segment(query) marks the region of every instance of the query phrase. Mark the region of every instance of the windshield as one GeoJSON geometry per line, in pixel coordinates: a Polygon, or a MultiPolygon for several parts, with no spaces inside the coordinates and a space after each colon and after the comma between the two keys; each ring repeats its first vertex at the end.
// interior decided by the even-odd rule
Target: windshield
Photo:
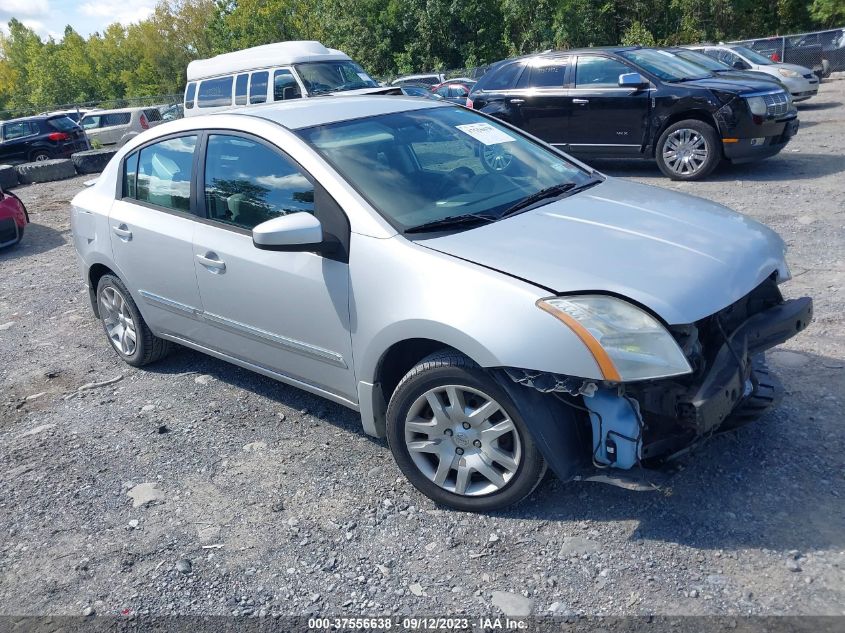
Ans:
{"type": "Polygon", "coordinates": [[[755,64],[762,65],[771,65],[774,63],[770,59],[744,46],[735,46],[730,48],[744,57],[748,60],[755,64]]]}
{"type": "Polygon", "coordinates": [[[516,203],[542,190],[568,183],[576,187],[594,182],[596,177],[560,156],[496,122],[464,108],[452,107],[434,107],[335,123],[299,130],[298,134],[319,152],[399,231],[465,214],[482,214],[496,219],[516,203]]]}
{"type": "Polygon", "coordinates": [[[356,63],[352,61],[327,61],[325,62],[312,62],[296,64],[295,67],[308,93],[316,94],[373,87],[378,87],[377,83],[356,63]]]}
{"type": "Polygon", "coordinates": [[[700,66],[680,58],[668,52],[651,49],[641,49],[637,50],[623,51],[618,54],[633,62],[664,81],[672,82],[706,78],[713,76],[700,66]]]}
{"type": "Polygon", "coordinates": [[[687,50],[673,51],[676,56],[689,62],[702,67],[713,72],[722,72],[728,70],[733,70],[731,67],[703,53],[697,51],[687,50]]]}

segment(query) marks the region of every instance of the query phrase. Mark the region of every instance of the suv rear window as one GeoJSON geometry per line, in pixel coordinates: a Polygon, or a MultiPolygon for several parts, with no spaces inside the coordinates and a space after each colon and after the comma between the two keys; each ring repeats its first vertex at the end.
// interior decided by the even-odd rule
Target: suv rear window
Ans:
{"type": "Polygon", "coordinates": [[[59,131],[68,132],[78,129],[78,125],[73,120],[66,116],[62,116],[46,120],[49,126],[59,131]]]}
{"type": "Polygon", "coordinates": [[[162,120],[160,111],[156,108],[150,108],[143,111],[148,121],[157,122],[162,120]]]}

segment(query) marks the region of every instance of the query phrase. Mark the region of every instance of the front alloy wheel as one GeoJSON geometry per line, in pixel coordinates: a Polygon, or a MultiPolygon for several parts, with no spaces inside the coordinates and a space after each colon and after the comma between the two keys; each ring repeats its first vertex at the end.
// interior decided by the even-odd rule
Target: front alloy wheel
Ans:
{"type": "Polygon", "coordinates": [[[721,149],[715,129],[707,123],[697,120],[687,120],[676,123],[665,130],[657,143],[656,158],[662,172],[674,180],[699,180],[710,174],[721,159],[721,149]]]}
{"type": "Polygon", "coordinates": [[[519,502],[533,491],[545,474],[546,464],[523,419],[523,409],[528,409],[518,393],[506,392],[490,374],[464,355],[451,350],[438,352],[422,360],[404,376],[392,394],[387,412],[387,439],[397,464],[414,486],[438,504],[466,511],[490,511],[519,502]]]}
{"type": "Polygon", "coordinates": [[[457,385],[448,385],[428,390],[417,398],[408,411],[405,422],[405,444],[414,463],[427,478],[443,489],[459,495],[475,496],[493,493],[504,488],[517,472],[521,458],[521,441],[512,421],[499,403],[476,389],[457,385]]]}

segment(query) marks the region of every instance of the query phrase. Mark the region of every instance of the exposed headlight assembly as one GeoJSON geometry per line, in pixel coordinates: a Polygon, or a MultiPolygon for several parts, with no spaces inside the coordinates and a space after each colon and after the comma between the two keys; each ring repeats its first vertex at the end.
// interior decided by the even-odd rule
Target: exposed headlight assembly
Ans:
{"type": "Polygon", "coordinates": [[[555,317],[568,326],[587,347],[595,359],[606,381],[621,382],[662,378],[690,373],[692,369],[675,340],[662,324],[645,311],[623,300],[603,295],[584,295],[580,296],[555,297],[539,300],[537,306],[555,317]]]}
{"type": "Polygon", "coordinates": [[[767,105],[764,98],[760,96],[755,96],[751,97],[747,97],[745,98],[748,104],[749,109],[753,115],[764,116],[767,114],[767,105]]]}
{"type": "Polygon", "coordinates": [[[801,77],[801,73],[791,69],[778,69],[779,74],[785,77],[792,78],[796,78],[801,77]]]}

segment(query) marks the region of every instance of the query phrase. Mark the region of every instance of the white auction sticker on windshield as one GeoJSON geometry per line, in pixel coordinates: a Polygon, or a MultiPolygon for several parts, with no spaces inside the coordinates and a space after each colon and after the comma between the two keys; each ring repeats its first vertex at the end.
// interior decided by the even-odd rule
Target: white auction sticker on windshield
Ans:
{"type": "Polygon", "coordinates": [[[516,139],[506,133],[495,128],[487,123],[475,123],[471,124],[456,125],[456,128],[467,134],[486,145],[492,145],[515,141],[516,139]]]}
{"type": "Polygon", "coordinates": [[[367,82],[371,81],[370,77],[365,73],[361,72],[359,72],[358,74],[357,72],[358,77],[363,81],[367,82]]]}

